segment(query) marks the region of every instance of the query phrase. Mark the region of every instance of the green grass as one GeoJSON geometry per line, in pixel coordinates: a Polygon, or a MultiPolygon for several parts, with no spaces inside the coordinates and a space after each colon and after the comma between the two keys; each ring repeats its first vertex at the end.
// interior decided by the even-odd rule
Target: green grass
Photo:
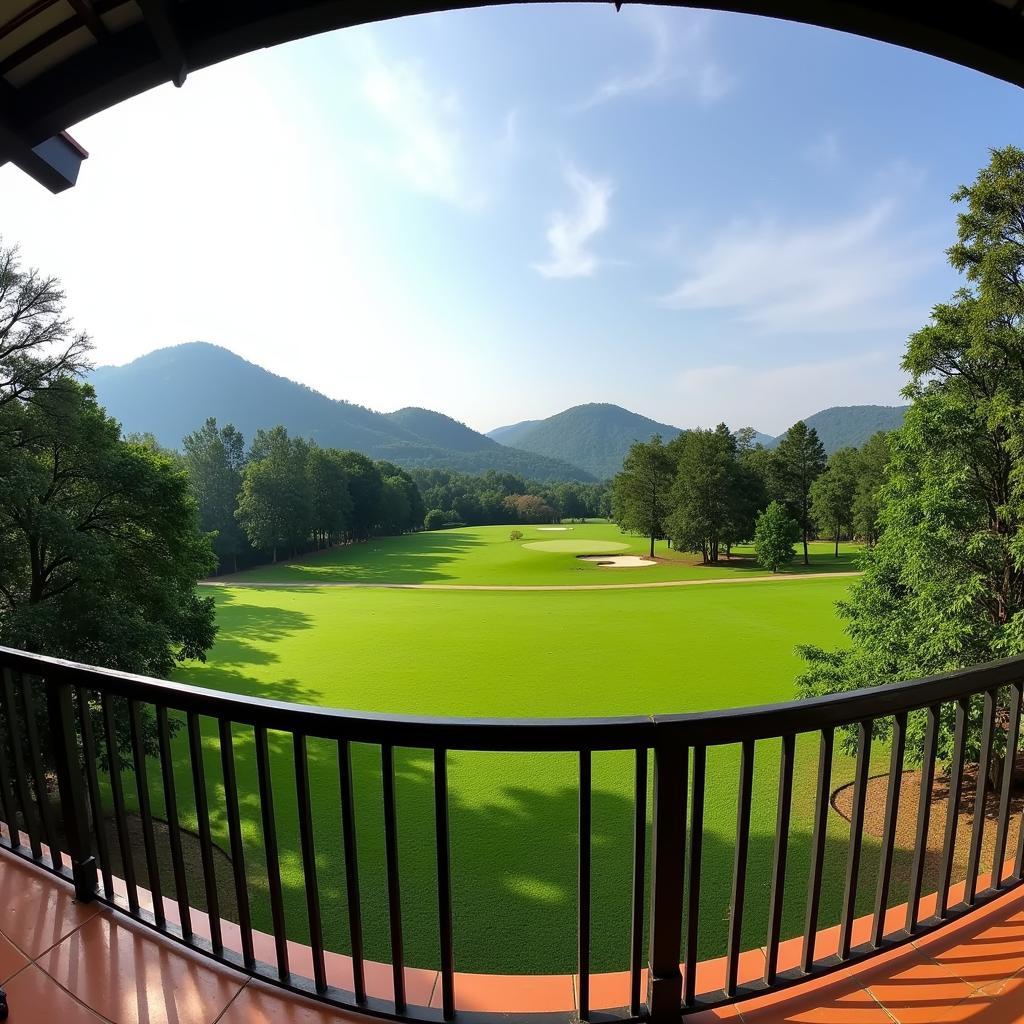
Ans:
{"type": "MultiPolygon", "coordinates": [[[[375,539],[362,544],[339,547],[296,561],[261,567],[231,577],[241,582],[325,582],[527,585],[584,585],[716,578],[766,574],[756,562],[751,547],[735,548],[734,557],[715,566],[701,566],[698,555],[670,550],[664,541],[656,544],[657,565],[637,568],[606,568],[581,560],[577,555],[613,552],[646,555],[650,547],[647,539],[623,533],[612,523],[567,524],[564,533],[536,527],[522,527],[523,539],[510,541],[510,526],[474,527],[417,533],[395,538],[375,539]],[[538,549],[529,545],[567,540],[567,550],[538,549]]],[[[853,545],[840,545],[840,558],[833,558],[833,545],[826,541],[811,544],[811,565],[805,568],[798,557],[785,572],[855,571],[859,548],[853,545]]]]}
{"type": "MultiPolygon", "coordinates": [[[[468,716],[619,715],[701,710],[789,699],[799,665],[792,648],[800,641],[842,642],[832,605],[846,590],[847,581],[809,579],[738,586],[591,592],[459,592],[323,589],[228,589],[216,592],[221,634],[207,664],[185,666],[178,678],[217,689],[365,710],[468,716]]],[[[576,889],[576,761],[575,756],[451,753],[449,765],[457,964],[462,971],[567,972],[574,968],[576,889]]],[[[623,969],[627,963],[631,852],[632,758],[623,752],[594,754],[594,970],[623,969]]],[[[432,759],[427,751],[396,751],[402,885],[408,962],[422,966],[437,966],[432,759]]],[[[737,749],[709,752],[700,954],[709,958],[724,952],[736,811],[737,749]]],[[[378,747],[353,747],[367,956],[389,959],[378,747]]],[[[348,948],[336,763],[329,743],[309,741],[319,876],[329,948],[348,948]]],[[[779,742],[758,743],[744,944],[763,944],[775,817],[779,742]]],[[[271,732],[274,787],[290,937],[302,941],[307,934],[290,737],[271,732]]],[[[817,749],[813,737],[798,742],[784,933],[799,934],[803,920],[817,749]]],[[[251,729],[236,726],[234,736],[254,923],[269,931],[270,919],[251,729]]],[[[848,826],[832,814],[822,924],[837,921],[848,826]]],[[[208,721],[204,727],[209,794],[217,842],[228,847],[216,730],[208,721]]],[[[184,825],[195,827],[184,739],[178,736],[176,769],[184,825]]],[[[860,911],[869,910],[878,845],[866,840],[860,911]]],[[[836,756],[835,786],[853,776],[849,759],[836,756]]]]}

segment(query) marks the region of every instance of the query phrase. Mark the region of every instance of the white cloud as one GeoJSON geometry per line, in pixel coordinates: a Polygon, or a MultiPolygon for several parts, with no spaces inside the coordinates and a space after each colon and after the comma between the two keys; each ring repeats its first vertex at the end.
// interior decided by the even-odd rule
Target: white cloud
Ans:
{"type": "Polygon", "coordinates": [[[852,357],[800,363],[770,368],[755,368],[731,364],[694,368],[683,371],[674,381],[675,402],[672,406],[662,411],[669,421],[689,425],[711,426],[724,420],[733,428],[750,425],[763,432],[778,435],[799,419],[829,406],[859,404],[901,404],[900,390],[907,381],[894,352],[873,351],[852,357]]]}
{"type": "Polygon", "coordinates": [[[550,248],[550,259],[545,263],[535,265],[535,269],[545,277],[554,278],[588,277],[593,275],[599,262],[589,247],[590,241],[607,226],[609,219],[609,204],[614,189],[609,181],[591,178],[569,165],[565,171],[565,179],[575,195],[577,207],[570,213],[559,211],[553,214],[546,235],[550,248]]]}
{"type": "Polygon", "coordinates": [[[646,8],[628,8],[618,15],[648,39],[650,50],[645,67],[628,74],[615,74],[604,81],[583,101],[573,106],[574,111],[583,111],[624,96],[648,93],[661,94],[683,93],[702,102],[713,102],[727,95],[735,87],[735,81],[712,55],[709,40],[710,23],[706,17],[692,12],[674,13],[672,17],[646,8]]]}
{"type": "Polygon", "coordinates": [[[834,166],[840,161],[841,149],[838,136],[834,131],[827,131],[804,149],[804,156],[812,163],[821,167],[827,167],[834,166]]]}
{"type": "Polygon", "coordinates": [[[895,223],[896,203],[884,199],[845,219],[808,226],[793,225],[771,218],[753,222],[738,221],[725,229],[689,261],[694,270],[661,302],[670,308],[731,310],[737,319],[764,333],[803,332],[825,333],[907,326],[907,316],[920,316],[921,311],[908,309],[905,295],[909,283],[936,261],[936,248],[900,230],[895,223]]]}

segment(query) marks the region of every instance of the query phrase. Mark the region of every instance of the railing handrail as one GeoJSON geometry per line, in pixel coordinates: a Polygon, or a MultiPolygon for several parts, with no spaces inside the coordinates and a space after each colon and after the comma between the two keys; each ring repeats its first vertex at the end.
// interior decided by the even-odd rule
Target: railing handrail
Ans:
{"type": "Polygon", "coordinates": [[[671,732],[667,740],[688,745],[710,746],[783,736],[909,712],[983,692],[1020,680],[1024,674],[1024,656],[1016,656],[915,680],[822,696],[761,705],[674,714],[576,718],[472,718],[406,715],[332,708],[222,692],[171,680],[163,680],[0,646],[0,663],[13,670],[79,686],[103,684],[111,694],[164,705],[168,708],[229,719],[240,724],[291,730],[310,737],[418,747],[484,751],[538,751],[625,749],[655,745],[657,733],[671,732]]]}

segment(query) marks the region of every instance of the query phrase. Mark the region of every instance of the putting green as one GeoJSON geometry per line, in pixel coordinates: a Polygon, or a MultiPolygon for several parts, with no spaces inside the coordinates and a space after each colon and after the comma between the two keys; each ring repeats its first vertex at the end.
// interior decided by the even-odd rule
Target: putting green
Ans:
{"type": "Polygon", "coordinates": [[[626,550],[631,546],[626,543],[604,540],[585,540],[570,539],[566,540],[535,541],[523,544],[524,548],[543,551],[556,552],[600,553],[626,550]]]}

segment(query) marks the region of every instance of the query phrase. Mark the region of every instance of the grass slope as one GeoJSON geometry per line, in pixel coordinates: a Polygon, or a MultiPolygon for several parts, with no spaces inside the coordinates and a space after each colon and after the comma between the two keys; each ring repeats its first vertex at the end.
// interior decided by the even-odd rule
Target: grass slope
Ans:
{"type": "MultiPolygon", "coordinates": [[[[183,667],[178,678],[218,689],[352,708],[429,714],[519,716],[610,715],[702,710],[791,698],[798,641],[842,642],[832,607],[848,586],[845,581],[808,579],[733,586],[631,591],[486,593],[367,590],[225,590],[216,592],[221,633],[207,664],[183,667]]],[[[457,966],[463,971],[568,972],[574,968],[576,889],[576,757],[562,754],[514,755],[456,752],[449,756],[457,966]]],[[[623,969],[627,962],[631,856],[632,754],[595,753],[593,807],[594,970],[623,969]]],[[[437,966],[431,756],[427,751],[396,751],[403,902],[408,963],[437,966]]],[[[700,954],[710,958],[724,950],[735,829],[738,750],[709,752],[700,954]]],[[[356,745],[353,754],[367,956],[389,959],[378,748],[356,745]]],[[[347,927],[335,752],[329,743],[309,741],[319,879],[328,947],[345,950],[347,927]]],[[[773,844],[779,743],[758,744],[744,944],[763,944],[773,844]]],[[[307,933],[290,736],[271,733],[273,778],[290,937],[303,941],[307,933]]],[[[816,740],[799,741],[783,933],[794,936],[802,927],[813,807],[816,740]]],[[[252,731],[236,726],[234,744],[243,814],[245,853],[256,926],[270,925],[252,731]]],[[[836,814],[831,815],[822,923],[837,921],[849,826],[836,814]]],[[[216,730],[204,724],[209,797],[216,841],[228,848],[216,730]]],[[[195,827],[184,737],[178,736],[176,774],[184,825],[195,827]]],[[[861,910],[869,909],[878,843],[865,841],[861,910]]],[[[853,776],[849,759],[836,755],[835,785],[853,776]]],[[[161,805],[153,771],[153,799],[161,805]]]]}
{"type": "MultiPolygon", "coordinates": [[[[523,539],[511,542],[509,526],[474,527],[418,533],[332,549],[295,562],[261,566],[233,577],[240,582],[306,582],[421,583],[499,585],[585,585],[735,577],[765,574],[748,547],[735,549],[735,557],[716,566],[703,566],[692,553],[671,551],[663,541],[656,544],[657,565],[637,568],[607,568],[579,559],[578,554],[625,553],[647,555],[648,540],[622,533],[613,523],[574,524],[560,533],[536,527],[522,527],[523,539]],[[572,542],[567,551],[531,548],[530,544],[562,540],[572,542]]],[[[840,559],[833,558],[833,544],[824,542],[811,544],[811,567],[804,567],[799,558],[786,568],[786,572],[827,572],[855,570],[858,550],[854,545],[840,545],[840,559]]]]}

